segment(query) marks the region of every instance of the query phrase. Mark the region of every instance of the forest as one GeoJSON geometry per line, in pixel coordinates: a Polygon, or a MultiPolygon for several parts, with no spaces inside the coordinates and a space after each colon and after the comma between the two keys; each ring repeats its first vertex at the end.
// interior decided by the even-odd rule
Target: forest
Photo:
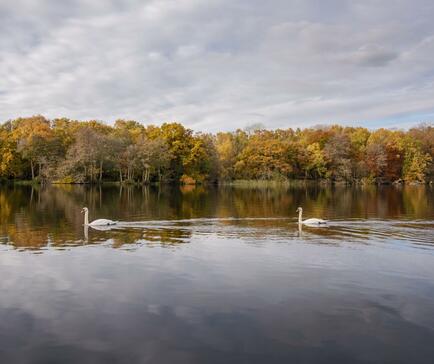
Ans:
{"type": "Polygon", "coordinates": [[[408,130],[395,130],[385,129],[369,130],[363,127],[323,126],[301,129],[284,129],[268,130],[260,126],[213,134],[194,132],[177,122],[165,123],[159,126],[147,125],[131,120],[117,120],[112,126],[98,120],[80,121],[61,118],[50,120],[41,115],[6,121],[0,125],[0,181],[27,180],[37,183],[91,183],[114,182],[137,184],[144,184],[169,182],[187,184],[224,183],[240,180],[259,180],[282,181],[301,180],[324,181],[335,183],[391,183],[395,182],[426,183],[434,181],[434,125],[423,124],[408,130]]]}

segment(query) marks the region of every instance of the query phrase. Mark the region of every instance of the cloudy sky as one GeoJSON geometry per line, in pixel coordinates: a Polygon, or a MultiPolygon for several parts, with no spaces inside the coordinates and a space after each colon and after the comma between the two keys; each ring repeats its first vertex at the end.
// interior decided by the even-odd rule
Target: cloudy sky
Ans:
{"type": "Polygon", "coordinates": [[[434,121],[434,0],[282,0],[112,0],[102,1],[76,0],[0,0],[0,121],[21,116],[42,114],[50,118],[62,116],[79,119],[101,119],[111,123],[119,117],[159,124],[164,121],[179,121],[196,130],[208,131],[229,130],[259,122],[269,128],[305,126],[337,122],[351,125],[403,127],[434,121]]]}

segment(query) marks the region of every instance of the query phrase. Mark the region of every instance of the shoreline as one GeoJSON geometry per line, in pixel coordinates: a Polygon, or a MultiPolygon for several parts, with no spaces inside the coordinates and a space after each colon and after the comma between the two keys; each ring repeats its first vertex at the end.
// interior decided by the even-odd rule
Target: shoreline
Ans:
{"type": "Polygon", "coordinates": [[[359,180],[352,182],[345,181],[319,180],[302,180],[298,179],[280,180],[247,180],[241,179],[230,181],[218,181],[214,183],[184,183],[171,181],[161,182],[147,182],[149,183],[133,182],[105,181],[97,182],[71,182],[49,181],[13,179],[9,180],[0,180],[0,185],[21,185],[25,186],[58,185],[87,185],[96,186],[100,185],[125,186],[221,186],[250,187],[254,188],[258,187],[307,186],[392,186],[434,186],[434,181],[428,181],[423,182],[417,181],[408,181],[400,180],[391,182],[387,181],[378,182],[374,181],[367,181],[359,180]]]}

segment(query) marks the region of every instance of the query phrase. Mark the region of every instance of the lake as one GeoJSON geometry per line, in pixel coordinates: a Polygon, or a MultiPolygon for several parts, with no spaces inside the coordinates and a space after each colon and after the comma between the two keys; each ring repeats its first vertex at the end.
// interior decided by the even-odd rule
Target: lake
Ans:
{"type": "Polygon", "coordinates": [[[386,187],[297,187],[263,188],[221,187],[127,187],[54,186],[50,187],[2,186],[0,192],[0,363],[344,363],[432,363],[434,356],[434,188],[426,186],[386,187]],[[105,218],[120,221],[120,225],[109,230],[84,229],[80,209],[86,205],[90,211],[90,219],[105,218]],[[296,209],[303,206],[305,217],[329,218],[331,224],[327,228],[298,227],[296,209]]]}

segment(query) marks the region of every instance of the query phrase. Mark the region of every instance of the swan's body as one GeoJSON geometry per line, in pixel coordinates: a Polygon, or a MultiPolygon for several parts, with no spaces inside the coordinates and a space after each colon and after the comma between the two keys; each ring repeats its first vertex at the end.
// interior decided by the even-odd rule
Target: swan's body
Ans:
{"type": "Polygon", "coordinates": [[[299,208],[295,211],[299,213],[298,219],[298,223],[301,224],[313,226],[325,226],[327,225],[327,221],[322,219],[315,218],[305,219],[307,220],[302,220],[302,213],[303,209],[301,207],[297,207],[299,208]]]}
{"type": "Polygon", "coordinates": [[[111,220],[105,219],[98,219],[96,220],[95,220],[90,223],[89,222],[89,226],[100,226],[115,225],[116,223],[116,222],[111,220]]]}
{"type": "Polygon", "coordinates": [[[82,211],[83,214],[84,212],[84,225],[87,226],[103,226],[116,225],[117,223],[118,222],[114,221],[106,219],[99,219],[95,220],[90,223],[89,224],[88,216],[89,212],[87,207],[84,207],[82,211]]]}

